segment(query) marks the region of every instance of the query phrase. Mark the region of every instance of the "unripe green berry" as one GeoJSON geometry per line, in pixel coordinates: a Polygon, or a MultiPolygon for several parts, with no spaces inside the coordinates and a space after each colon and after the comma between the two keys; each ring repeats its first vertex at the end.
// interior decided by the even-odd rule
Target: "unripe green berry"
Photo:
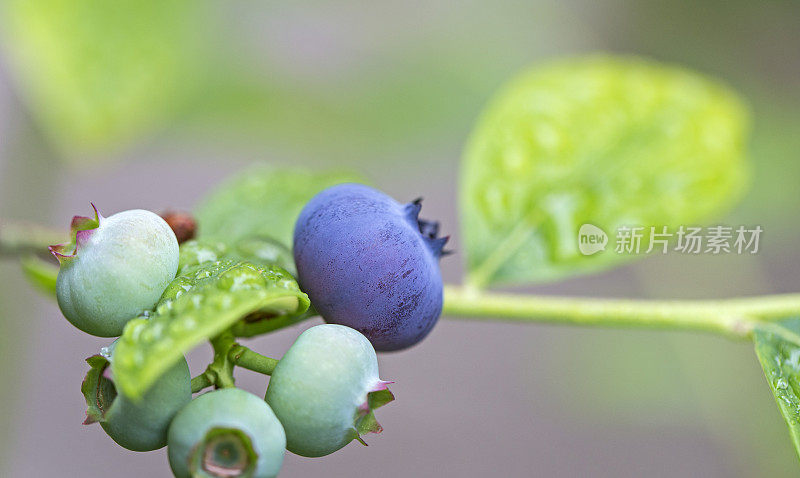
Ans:
{"type": "Polygon", "coordinates": [[[154,213],[143,210],[129,210],[104,218],[95,210],[95,218],[75,217],[72,222],[73,243],[51,247],[51,251],[59,259],[61,266],[57,277],[56,292],[59,306],[63,314],[73,325],[90,334],[103,337],[120,336],[127,321],[152,308],[177,272],[179,254],[177,241],[173,232],[164,220],[154,213]]]}
{"type": "Polygon", "coordinates": [[[106,433],[116,442],[125,448],[135,451],[148,451],[157,449],[166,445],[169,425],[174,416],[191,401],[191,376],[186,360],[182,359],[166,371],[151,387],[141,399],[133,400],[117,391],[109,367],[113,353],[114,343],[97,355],[91,357],[86,360],[92,367],[86,376],[81,388],[87,403],[87,418],[85,424],[99,422],[106,433]]]}
{"type": "Polygon", "coordinates": [[[175,477],[179,478],[226,477],[268,478],[277,476],[282,464],[285,451],[285,434],[280,422],[265,401],[246,391],[234,388],[225,388],[199,396],[181,410],[170,425],[168,441],[168,459],[175,477]]]}
{"type": "Polygon", "coordinates": [[[375,352],[369,340],[356,330],[341,325],[323,324],[311,328],[302,333],[279,362],[272,374],[266,394],[266,400],[280,420],[286,432],[288,450],[302,456],[317,457],[329,454],[343,447],[355,438],[360,441],[360,433],[378,432],[382,429],[375,419],[373,410],[394,399],[386,387],[389,382],[380,380],[375,352]]]}

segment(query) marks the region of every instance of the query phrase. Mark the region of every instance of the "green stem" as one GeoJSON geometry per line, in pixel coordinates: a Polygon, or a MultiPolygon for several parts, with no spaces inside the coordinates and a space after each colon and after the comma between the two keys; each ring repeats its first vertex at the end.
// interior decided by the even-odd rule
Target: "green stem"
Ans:
{"type": "Polygon", "coordinates": [[[230,353],[231,361],[237,366],[266,375],[271,375],[279,360],[264,356],[244,346],[236,344],[232,349],[230,353]]]}
{"type": "Polygon", "coordinates": [[[203,373],[191,379],[191,389],[193,394],[209,387],[222,388],[235,387],[235,380],[233,375],[234,365],[267,375],[271,375],[278,361],[255,352],[246,347],[236,343],[232,333],[228,331],[210,340],[212,346],[214,350],[214,358],[212,362],[203,373]]]}
{"type": "Polygon", "coordinates": [[[647,300],[579,298],[497,293],[453,286],[446,286],[443,314],[453,318],[464,318],[480,320],[503,320],[526,322],[544,322],[595,326],[657,328],[711,332],[737,338],[745,338],[750,336],[755,325],[760,321],[800,315],[800,294],[793,294],[735,299],[699,301],[689,300],[647,300]]]}
{"type": "Polygon", "coordinates": [[[48,246],[69,241],[68,234],[61,230],[57,230],[33,224],[17,223],[0,225],[0,257],[5,256],[16,256],[28,254],[48,255],[48,246]]]}
{"type": "Polygon", "coordinates": [[[213,385],[214,384],[212,378],[208,375],[210,375],[207,371],[191,379],[191,390],[193,394],[213,385]]]}
{"type": "Polygon", "coordinates": [[[210,341],[214,351],[214,358],[212,362],[208,367],[206,373],[212,375],[213,382],[216,388],[229,388],[235,386],[235,380],[233,374],[234,365],[230,358],[230,351],[236,344],[233,334],[227,331],[211,339],[210,341]]]}

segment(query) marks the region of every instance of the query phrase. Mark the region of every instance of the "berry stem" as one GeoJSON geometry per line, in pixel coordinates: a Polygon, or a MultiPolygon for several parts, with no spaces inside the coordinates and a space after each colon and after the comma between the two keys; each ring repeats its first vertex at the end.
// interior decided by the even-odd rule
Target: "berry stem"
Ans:
{"type": "Polygon", "coordinates": [[[226,331],[218,336],[211,339],[210,342],[214,351],[214,358],[212,362],[205,373],[212,374],[213,382],[216,388],[230,388],[235,386],[235,380],[233,374],[234,365],[230,358],[230,350],[236,345],[234,337],[230,331],[226,331]]]}
{"type": "Polygon", "coordinates": [[[593,326],[653,328],[712,332],[734,338],[749,338],[755,326],[766,321],[800,314],[800,294],[791,294],[717,300],[660,300],[604,299],[545,296],[490,292],[455,286],[446,286],[443,314],[449,317],[482,320],[503,320],[521,322],[543,322],[593,326]]]}
{"type": "Polygon", "coordinates": [[[271,375],[278,362],[278,360],[260,354],[242,345],[235,344],[230,352],[230,360],[237,366],[266,375],[271,375]]]}
{"type": "Polygon", "coordinates": [[[191,379],[191,389],[193,394],[213,385],[216,389],[235,387],[234,367],[237,366],[270,376],[279,360],[264,356],[245,347],[235,342],[234,336],[231,331],[227,331],[210,340],[214,353],[214,358],[203,373],[191,379]]]}
{"type": "Polygon", "coordinates": [[[207,371],[191,379],[191,392],[196,393],[204,389],[213,385],[213,381],[208,372],[207,371]]]}

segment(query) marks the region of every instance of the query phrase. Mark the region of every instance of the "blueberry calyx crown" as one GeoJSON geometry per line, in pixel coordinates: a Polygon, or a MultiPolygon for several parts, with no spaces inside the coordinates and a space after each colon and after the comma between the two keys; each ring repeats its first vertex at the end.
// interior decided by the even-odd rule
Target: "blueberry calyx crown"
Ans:
{"type": "Polygon", "coordinates": [[[70,229],[70,242],[56,245],[49,246],[49,250],[56,258],[60,264],[64,264],[77,257],[78,249],[87,242],[93,233],[100,225],[104,218],[98,211],[94,204],[90,203],[94,211],[94,218],[81,216],[74,216],[71,222],[70,229]]]}
{"type": "Polygon", "coordinates": [[[190,458],[190,467],[193,473],[197,473],[201,470],[210,476],[227,477],[250,476],[255,468],[258,457],[255,451],[250,437],[239,428],[214,427],[208,431],[202,441],[195,445],[190,458]]]}
{"type": "Polygon", "coordinates": [[[355,417],[353,433],[353,438],[365,446],[367,446],[361,435],[368,433],[373,433],[377,434],[382,432],[383,428],[378,422],[373,411],[389,403],[395,399],[393,393],[388,389],[388,385],[396,382],[391,381],[378,380],[368,393],[366,399],[357,409],[355,417]]]}
{"type": "Polygon", "coordinates": [[[437,259],[450,254],[454,251],[443,249],[451,236],[438,237],[439,229],[439,222],[427,220],[418,217],[422,207],[422,198],[420,197],[405,205],[404,208],[405,214],[408,220],[417,227],[419,232],[433,254],[437,259]]]}

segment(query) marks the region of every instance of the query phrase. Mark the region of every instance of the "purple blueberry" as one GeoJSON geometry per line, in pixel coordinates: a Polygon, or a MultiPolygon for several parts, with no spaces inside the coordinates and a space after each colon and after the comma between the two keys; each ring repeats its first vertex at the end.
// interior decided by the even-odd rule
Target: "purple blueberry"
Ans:
{"type": "Polygon", "coordinates": [[[294,230],[294,256],[301,288],[310,296],[313,306],[327,322],[349,326],[364,334],[378,351],[398,350],[414,345],[425,337],[434,326],[442,310],[443,287],[438,262],[448,237],[437,238],[438,223],[418,219],[421,206],[420,199],[405,205],[372,188],[357,184],[340,184],[322,191],[309,201],[300,214],[294,230]]]}

